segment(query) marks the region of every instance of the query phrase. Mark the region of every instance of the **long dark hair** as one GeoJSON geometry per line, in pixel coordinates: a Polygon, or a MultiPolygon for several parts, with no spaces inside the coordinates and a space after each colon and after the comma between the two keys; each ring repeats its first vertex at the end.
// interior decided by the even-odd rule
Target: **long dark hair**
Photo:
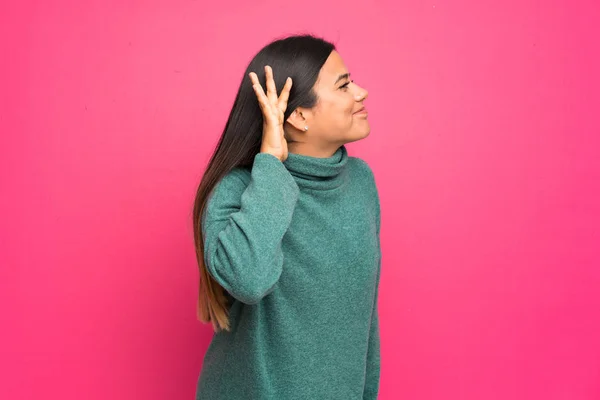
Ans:
{"type": "Polygon", "coordinates": [[[313,89],[323,65],[335,47],[332,43],[311,35],[296,35],[273,41],[258,52],[246,69],[226,124],[215,150],[210,159],[197,190],[193,210],[193,225],[196,256],[200,274],[198,305],[198,319],[203,322],[212,322],[215,333],[222,329],[230,331],[227,297],[224,290],[207,271],[204,261],[204,240],[202,232],[201,220],[209,195],[218,182],[235,167],[250,167],[256,154],[261,150],[263,117],[248,74],[253,71],[257,74],[262,85],[265,89],[265,77],[264,66],[269,65],[273,68],[275,82],[279,95],[287,77],[291,77],[293,82],[284,119],[285,121],[297,107],[310,108],[316,105],[317,97],[313,89]]]}

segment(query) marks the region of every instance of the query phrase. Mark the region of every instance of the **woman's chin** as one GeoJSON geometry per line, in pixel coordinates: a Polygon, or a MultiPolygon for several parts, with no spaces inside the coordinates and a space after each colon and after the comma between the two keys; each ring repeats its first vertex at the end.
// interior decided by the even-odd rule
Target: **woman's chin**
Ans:
{"type": "Polygon", "coordinates": [[[370,128],[362,130],[361,130],[357,132],[353,132],[353,134],[347,138],[346,142],[348,143],[358,141],[363,139],[369,136],[370,132],[370,128]]]}

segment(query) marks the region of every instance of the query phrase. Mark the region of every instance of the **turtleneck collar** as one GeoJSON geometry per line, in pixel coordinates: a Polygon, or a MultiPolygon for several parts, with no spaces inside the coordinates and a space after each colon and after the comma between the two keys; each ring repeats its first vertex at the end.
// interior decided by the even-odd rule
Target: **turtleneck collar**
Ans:
{"type": "Polygon", "coordinates": [[[346,168],[349,157],[345,145],[341,145],[332,156],[323,158],[315,157],[293,153],[288,153],[288,157],[283,163],[300,187],[321,190],[333,189],[338,187],[344,182],[346,174],[346,168]]]}

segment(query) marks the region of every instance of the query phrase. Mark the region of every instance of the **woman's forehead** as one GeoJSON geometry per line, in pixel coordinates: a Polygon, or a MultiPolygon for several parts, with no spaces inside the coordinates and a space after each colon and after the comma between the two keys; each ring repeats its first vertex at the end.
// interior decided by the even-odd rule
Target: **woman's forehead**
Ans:
{"type": "Polygon", "coordinates": [[[338,52],[334,50],[329,56],[320,71],[318,80],[320,84],[324,85],[328,85],[332,86],[336,84],[339,80],[349,76],[347,68],[338,52]]]}

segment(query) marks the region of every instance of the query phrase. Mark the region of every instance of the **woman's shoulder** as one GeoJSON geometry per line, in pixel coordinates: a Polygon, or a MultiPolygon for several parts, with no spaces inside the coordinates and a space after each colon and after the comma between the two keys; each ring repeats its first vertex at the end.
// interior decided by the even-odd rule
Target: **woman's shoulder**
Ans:
{"type": "Polygon", "coordinates": [[[375,186],[375,176],[373,171],[370,165],[364,160],[358,157],[354,156],[349,156],[348,164],[354,175],[360,178],[367,180],[375,186]]]}
{"type": "Polygon", "coordinates": [[[381,207],[379,194],[373,171],[369,164],[363,159],[356,157],[350,157],[349,162],[353,171],[354,176],[361,180],[359,183],[359,187],[364,191],[364,188],[368,188],[367,192],[374,206],[375,217],[377,233],[379,234],[380,229],[381,207]]]}

